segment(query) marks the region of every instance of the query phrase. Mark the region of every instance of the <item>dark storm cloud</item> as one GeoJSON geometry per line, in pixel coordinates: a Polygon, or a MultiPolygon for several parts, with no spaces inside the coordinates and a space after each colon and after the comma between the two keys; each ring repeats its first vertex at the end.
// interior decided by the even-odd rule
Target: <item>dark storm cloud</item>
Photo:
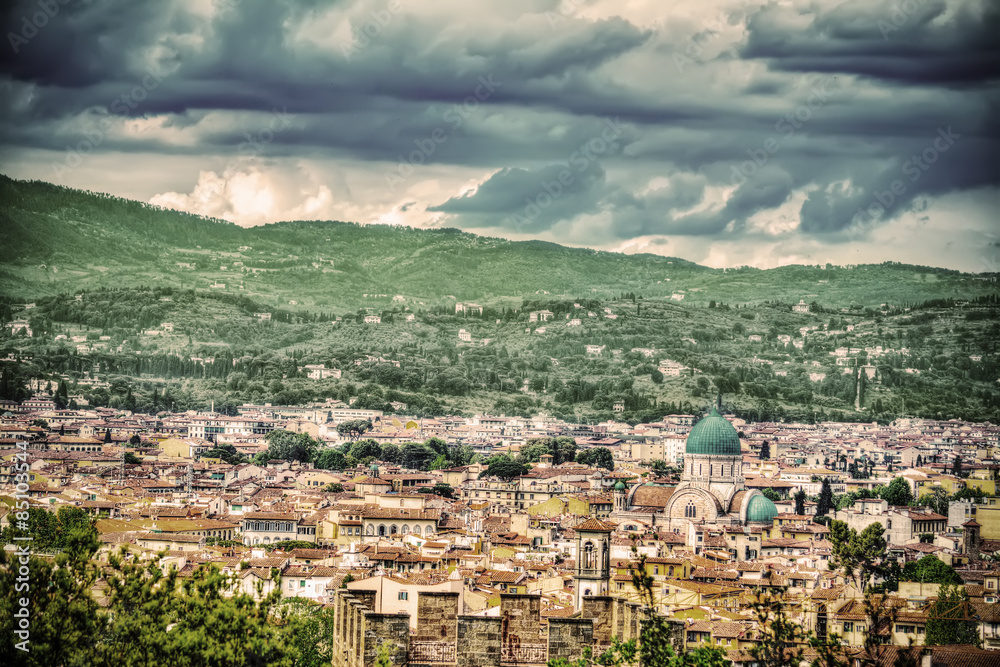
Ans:
{"type": "Polygon", "coordinates": [[[949,5],[942,0],[853,0],[842,4],[824,7],[804,28],[773,4],[753,15],[748,22],[749,37],[742,54],[745,58],[765,58],[771,67],[793,71],[851,73],[878,79],[894,84],[970,85],[1000,78],[1000,6],[995,3],[961,3],[949,14],[949,5]]]}
{"type": "Polygon", "coordinates": [[[519,232],[536,232],[549,228],[556,223],[596,210],[605,181],[605,173],[597,161],[575,153],[569,163],[548,165],[537,169],[505,169],[493,175],[472,194],[453,198],[428,210],[461,215],[468,228],[485,228],[498,227],[519,232]]]}
{"type": "Polygon", "coordinates": [[[434,14],[430,7],[379,1],[217,0],[213,12],[190,2],[17,0],[3,12],[4,57],[0,67],[0,136],[6,157],[33,150],[61,153],[95,127],[105,127],[96,152],[229,158],[278,111],[291,119],[265,146],[268,159],[348,161],[367,165],[393,182],[373,194],[399,197],[388,206],[443,215],[451,226],[518,233],[562,233],[584,220],[581,238],[596,245],[658,235],[741,238],[758,216],[802,200],[798,232],[833,242],[852,229],[872,228],[901,212],[923,206],[925,198],[997,185],[997,132],[1000,6],[982,0],[890,0],[811,3],[706,2],[703,21],[693,12],[648,19],[590,15],[600,3],[573,3],[573,12],[555,0],[516,0],[481,9],[457,5],[434,14]],[[459,181],[479,184],[471,194],[417,195],[409,191],[430,166],[451,168],[459,181]],[[620,127],[613,141],[578,167],[572,157],[611,121],[620,127]],[[924,169],[916,164],[944,127],[961,136],[924,169]],[[155,120],[128,133],[108,121],[155,120]],[[41,5],[56,8],[36,21],[41,5]],[[691,54],[682,67],[676,55],[691,54]]]}

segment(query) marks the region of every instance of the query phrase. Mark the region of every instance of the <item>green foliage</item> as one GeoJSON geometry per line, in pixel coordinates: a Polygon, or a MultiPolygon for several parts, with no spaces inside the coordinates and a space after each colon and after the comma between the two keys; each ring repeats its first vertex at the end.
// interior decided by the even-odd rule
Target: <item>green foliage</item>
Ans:
{"type": "Polygon", "coordinates": [[[859,533],[844,522],[835,520],[830,525],[830,539],[833,544],[832,555],[830,562],[830,569],[841,569],[846,579],[853,581],[859,591],[863,592],[871,582],[872,577],[887,574],[886,552],[887,544],[883,536],[885,529],[880,523],[872,523],[859,533]]]}
{"type": "MultiPolygon", "coordinates": [[[[0,632],[7,639],[0,644],[0,664],[46,667],[53,665],[69,667],[86,667],[112,663],[103,659],[107,654],[94,646],[95,639],[103,635],[107,626],[107,618],[91,595],[91,588],[100,574],[92,558],[99,548],[96,530],[75,528],[64,536],[65,550],[52,560],[31,556],[27,563],[28,572],[27,581],[17,582],[21,555],[0,550],[0,632]],[[19,625],[14,613],[22,608],[20,598],[27,598],[30,617],[30,641],[22,646],[28,651],[17,650],[15,643],[24,639],[14,634],[19,625]]],[[[32,550],[40,548],[38,544],[20,543],[29,545],[32,550]]]]}
{"type": "Polygon", "coordinates": [[[281,550],[287,552],[296,549],[312,549],[316,547],[315,543],[302,540],[285,540],[283,541],[275,542],[258,546],[268,552],[276,550],[281,550]]]}
{"type": "Polygon", "coordinates": [[[928,612],[925,641],[927,645],[969,644],[981,647],[981,640],[978,630],[978,624],[969,606],[969,598],[963,586],[943,585],[939,590],[937,598],[931,605],[928,612]]]}
{"type": "Polygon", "coordinates": [[[269,448],[255,457],[255,462],[265,463],[269,460],[281,460],[307,462],[311,460],[320,444],[306,433],[294,433],[282,430],[274,430],[265,437],[269,448]]]}
{"type": "Polygon", "coordinates": [[[231,444],[217,444],[211,449],[207,450],[200,455],[200,458],[218,458],[231,465],[237,465],[248,462],[248,458],[242,454],[231,444]]]}
{"type": "Polygon", "coordinates": [[[36,507],[18,508],[10,516],[11,520],[27,521],[27,530],[20,530],[12,524],[5,527],[0,534],[0,544],[20,544],[14,537],[31,537],[31,547],[33,551],[49,551],[65,549],[70,545],[70,537],[76,530],[87,533],[94,530],[94,519],[81,508],[68,506],[63,506],[55,513],[36,507]]]}
{"type": "Polygon", "coordinates": [[[935,512],[944,516],[948,516],[948,507],[950,498],[948,493],[943,487],[935,486],[930,493],[922,495],[917,502],[918,505],[929,507],[935,512]]]}
{"type": "Polygon", "coordinates": [[[372,458],[376,459],[381,457],[382,451],[382,447],[377,441],[370,439],[365,439],[354,442],[349,449],[349,455],[360,461],[363,459],[372,458]]]}
{"type": "Polygon", "coordinates": [[[318,449],[314,457],[313,464],[316,468],[330,470],[344,470],[347,466],[346,456],[341,452],[334,449],[318,449]]]}
{"type": "Polygon", "coordinates": [[[342,483],[329,483],[322,488],[324,492],[336,493],[340,493],[344,492],[344,487],[342,483]]]}
{"type": "Polygon", "coordinates": [[[817,504],[817,517],[826,516],[835,506],[831,483],[829,478],[824,478],[822,482],[817,504]]]}
{"type": "Polygon", "coordinates": [[[578,453],[576,458],[577,462],[590,466],[602,468],[610,471],[614,471],[614,462],[612,453],[607,447],[597,447],[584,450],[578,453]]]}
{"type": "Polygon", "coordinates": [[[574,460],[577,453],[577,447],[574,438],[563,436],[557,437],[539,437],[529,439],[518,455],[518,460],[524,463],[532,463],[539,462],[542,455],[548,454],[553,456],[553,465],[558,465],[565,462],[574,460]]]}
{"type": "Polygon", "coordinates": [[[901,477],[896,477],[891,481],[889,485],[879,487],[876,491],[877,496],[882,499],[887,501],[890,506],[907,506],[913,504],[913,497],[910,486],[907,480],[901,477]]]}
{"type": "Polygon", "coordinates": [[[406,443],[401,447],[400,456],[400,463],[403,467],[418,470],[428,470],[433,461],[440,455],[427,445],[423,443],[406,443]]]}
{"type": "Polygon", "coordinates": [[[795,509],[795,514],[800,515],[800,516],[805,515],[805,507],[806,495],[804,490],[800,488],[794,495],[795,509]]]}
{"type": "Polygon", "coordinates": [[[798,664],[804,652],[803,646],[808,641],[809,637],[802,627],[788,617],[782,598],[783,591],[762,591],[758,589],[754,593],[754,598],[750,603],[759,627],[757,642],[748,650],[759,667],[782,667],[798,664]]]}
{"type": "Polygon", "coordinates": [[[338,424],[337,429],[338,434],[342,437],[347,438],[352,441],[356,441],[365,433],[369,431],[373,428],[372,421],[365,419],[358,419],[354,420],[348,420],[338,424]]]}
{"type": "Polygon", "coordinates": [[[334,611],[305,598],[286,598],[277,605],[277,615],[284,620],[289,636],[289,642],[294,652],[294,667],[329,667],[333,659],[334,611]]]}
{"type": "Polygon", "coordinates": [[[142,463],[142,459],[132,452],[124,452],[124,463],[133,465],[137,465],[142,463]]]}
{"type": "Polygon", "coordinates": [[[979,503],[989,496],[980,488],[970,487],[966,487],[956,492],[952,497],[953,500],[970,500],[976,503],[979,503]]]}
{"type": "Polygon", "coordinates": [[[453,487],[449,484],[442,482],[437,482],[432,489],[432,493],[447,498],[452,498],[454,493],[453,487]]]}
{"type": "Polygon", "coordinates": [[[763,489],[761,493],[767,498],[773,502],[779,501],[781,499],[779,493],[774,489],[770,487],[763,489]]]}
{"type": "Polygon", "coordinates": [[[900,581],[946,584],[951,585],[962,585],[963,581],[954,569],[933,555],[927,555],[918,560],[906,563],[902,570],[900,581]]]}
{"type": "Polygon", "coordinates": [[[488,467],[486,471],[488,475],[497,477],[502,480],[509,481],[527,473],[530,469],[530,467],[514,461],[504,462],[491,463],[488,467]]]}

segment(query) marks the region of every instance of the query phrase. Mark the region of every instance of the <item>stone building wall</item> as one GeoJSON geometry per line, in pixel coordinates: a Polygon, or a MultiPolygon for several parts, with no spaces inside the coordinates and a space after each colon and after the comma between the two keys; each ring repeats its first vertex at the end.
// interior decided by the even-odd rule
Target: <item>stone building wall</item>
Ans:
{"type": "Polygon", "coordinates": [[[375,614],[369,606],[373,601],[369,592],[340,590],[334,598],[333,667],[374,667],[381,648],[388,647],[390,664],[400,667],[542,667],[551,659],[563,657],[574,661],[582,656],[584,648],[600,644],[609,644],[614,634],[626,641],[638,635],[638,605],[604,595],[585,598],[585,607],[581,618],[549,618],[547,635],[543,633],[540,616],[541,598],[536,595],[501,594],[498,616],[459,616],[459,594],[449,592],[418,593],[418,628],[411,636],[408,614],[375,614]],[[363,598],[352,593],[366,593],[363,598]]]}
{"type": "Polygon", "coordinates": [[[594,644],[593,635],[593,623],[591,619],[573,618],[550,618],[548,622],[549,626],[548,643],[548,660],[564,658],[572,662],[582,657],[583,648],[594,644]]]}
{"type": "Polygon", "coordinates": [[[617,636],[624,642],[639,636],[639,622],[640,609],[638,605],[619,598],[608,596],[585,596],[580,616],[593,622],[593,644],[604,646],[611,644],[612,637],[617,636]]]}
{"type": "Polygon", "coordinates": [[[457,662],[455,667],[499,667],[501,663],[501,645],[502,641],[501,618],[489,617],[461,616],[458,620],[457,662]]]}
{"type": "Polygon", "coordinates": [[[454,643],[457,639],[457,630],[459,611],[459,594],[451,592],[419,592],[417,606],[417,629],[413,639],[421,641],[433,641],[454,643]]]}

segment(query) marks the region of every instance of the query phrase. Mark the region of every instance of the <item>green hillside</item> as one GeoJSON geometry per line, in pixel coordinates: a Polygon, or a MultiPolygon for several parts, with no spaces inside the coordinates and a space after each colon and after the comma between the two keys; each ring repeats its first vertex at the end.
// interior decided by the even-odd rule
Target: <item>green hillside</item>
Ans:
{"type": "Polygon", "coordinates": [[[674,412],[697,412],[721,391],[726,407],[749,419],[886,421],[901,416],[1000,419],[1000,312],[995,277],[903,265],[717,270],[654,255],[627,256],[535,242],[516,243],[448,230],[425,230],[331,222],[290,222],[249,229],[107,196],[0,178],[0,219],[6,251],[0,265],[0,398],[23,399],[37,380],[65,387],[58,395],[133,410],[217,408],[232,413],[241,402],[301,403],[333,397],[363,407],[421,415],[492,413],[531,415],[542,411],[575,421],[652,420],[674,412]],[[308,379],[307,363],[342,370],[341,378],[308,379]],[[483,313],[457,313],[455,301],[477,301],[483,313]],[[548,311],[544,321],[531,320],[536,311],[548,311]]]}
{"type": "Polygon", "coordinates": [[[15,181],[0,175],[0,226],[5,250],[0,265],[3,295],[27,301],[40,295],[110,287],[159,286],[238,293],[266,303],[312,309],[348,309],[389,304],[397,294],[413,304],[441,305],[447,298],[501,303],[506,299],[543,296],[610,298],[630,292],[651,300],[683,296],[682,304],[705,305],[712,301],[734,304],[813,301],[828,307],[910,303],[942,298],[966,298],[991,293],[994,285],[954,271],[896,264],[838,267],[790,266],[773,269],[709,269],[681,259],[645,254],[631,255],[572,248],[541,242],[513,242],[446,229],[430,230],[324,221],[284,222],[246,229],[228,223],[155,207],[143,203],[36,182],[15,181]]]}

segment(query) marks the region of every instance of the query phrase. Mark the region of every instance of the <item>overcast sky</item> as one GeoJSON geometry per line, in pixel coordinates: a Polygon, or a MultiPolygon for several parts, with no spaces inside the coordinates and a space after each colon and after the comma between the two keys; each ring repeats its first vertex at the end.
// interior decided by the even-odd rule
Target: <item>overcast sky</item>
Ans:
{"type": "Polygon", "coordinates": [[[576,246],[677,256],[712,266],[899,261],[975,271],[1000,271],[999,203],[1000,3],[989,0],[789,0],[760,3],[755,0],[366,0],[358,2],[315,0],[29,0],[6,9],[0,71],[0,171],[13,177],[37,179],[144,200],[249,225],[292,219],[327,219],[433,227],[443,226],[514,239],[538,238],[576,246]]]}

